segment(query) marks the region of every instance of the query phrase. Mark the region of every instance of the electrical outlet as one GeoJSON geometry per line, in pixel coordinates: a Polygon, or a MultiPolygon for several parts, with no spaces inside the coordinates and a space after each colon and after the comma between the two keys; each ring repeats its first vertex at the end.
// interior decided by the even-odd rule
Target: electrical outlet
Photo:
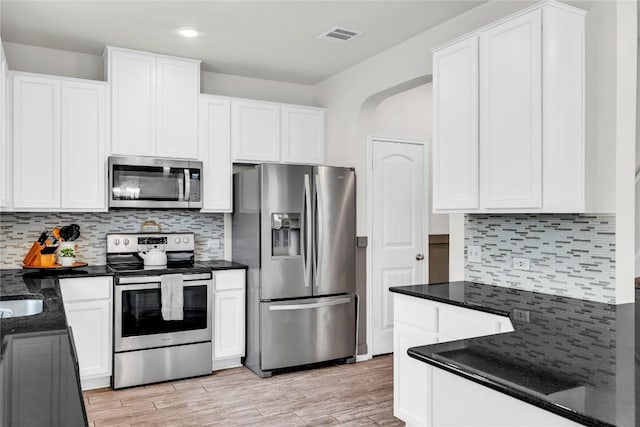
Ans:
{"type": "Polygon", "coordinates": [[[522,258],[514,257],[513,260],[513,268],[515,269],[529,271],[530,269],[530,259],[526,258],[522,258]]]}
{"type": "Polygon", "coordinates": [[[467,249],[468,253],[467,255],[468,257],[468,261],[474,263],[481,263],[482,261],[482,247],[479,245],[469,245],[467,249]]]}
{"type": "Polygon", "coordinates": [[[513,312],[513,319],[516,320],[526,322],[530,322],[530,311],[518,309],[514,309],[513,312]]]}
{"type": "Polygon", "coordinates": [[[219,249],[220,247],[220,243],[219,239],[210,239],[207,244],[207,248],[208,250],[213,249],[219,249]]]}

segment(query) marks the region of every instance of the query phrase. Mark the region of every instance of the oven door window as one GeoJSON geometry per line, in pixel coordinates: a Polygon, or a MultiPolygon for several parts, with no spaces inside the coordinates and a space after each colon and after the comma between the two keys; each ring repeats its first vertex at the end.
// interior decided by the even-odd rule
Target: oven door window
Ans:
{"type": "Polygon", "coordinates": [[[143,166],[113,165],[113,177],[112,200],[139,200],[162,201],[180,201],[184,199],[184,184],[185,174],[184,169],[156,166],[143,166]]]}
{"type": "Polygon", "coordinates": [[[183,320],[164,321],[161,310],[161,289],[146,289],[126,290],[122,291],[122,337],[158,334],[203,329],[207,329],[207,285],[200,286],[185,286],[183,292],[184,302],[183,306],[184,314],[183,320]]]}

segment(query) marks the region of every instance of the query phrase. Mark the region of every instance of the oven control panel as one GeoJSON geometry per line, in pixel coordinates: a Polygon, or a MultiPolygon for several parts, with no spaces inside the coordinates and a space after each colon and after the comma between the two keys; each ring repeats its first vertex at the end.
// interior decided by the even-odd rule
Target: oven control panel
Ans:
{"type": "Polygon", "coordinates": [[[141,234],[124,233],[120,234],[107,234],[107,254],[125,253],[129,253],[149,250],[153,248],[157,248],[167,252],[182,251],[194,251],[195,247],[195,235],[192,233],[147,233],[141,234]]]}

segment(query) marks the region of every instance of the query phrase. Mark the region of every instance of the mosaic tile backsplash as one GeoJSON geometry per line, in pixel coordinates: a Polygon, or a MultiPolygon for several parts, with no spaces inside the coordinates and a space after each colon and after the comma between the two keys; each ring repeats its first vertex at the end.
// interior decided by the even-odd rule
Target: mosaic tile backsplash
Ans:
{"type": "Polygon", "coordinates": [[[465,280],[500,286],[612,304],[615,304],[615,215],[560,214],[492,215],[465,215],[465,280]],[[468,245],[482,245],[482,263],[468,262],[468,245]],[[514,257],[529,258],[531,263],[529,272],[512,268],[514,257]]]}
{"type": "Polygon", "coordinates": [[[103,265],[106,261],[106,234],[120,232],[139,232],[141,224],[147,220],[154,220],[160,224],[163,232],[195,232],[195,250],[196,260],[224,259],[224,221],[223,214],[212,214],[195,211],[175,209],[152,210],[146,209],[128,209],[97,213],[0,213],[0,268],[21,268],[23,258],[33,243],[44,229],[50,230],[54,227],[75,223],[79,225],[81,234],[78,240],[78,259],[93,265],[103,265]]]}

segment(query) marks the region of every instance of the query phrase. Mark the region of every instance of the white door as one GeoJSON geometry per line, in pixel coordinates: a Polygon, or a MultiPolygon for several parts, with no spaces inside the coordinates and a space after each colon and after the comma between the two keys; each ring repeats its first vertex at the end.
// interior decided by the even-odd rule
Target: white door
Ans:
{"type": "Polygon", "coordinates": [[[157,58],[157,155],[165,157],[196,158],[198,154],[197,128],[198,122],[198,99],[200,88],[199,62],[174,59],[170,58],[157,58]]]}
{"type": "Polygon", "coordinates": [[[405,143],[382,140],[372,140],[372,156],[370,220],[372,225],[371,265],[372,283],[372,355],[390,353],[393,349],[393,300],[388,287],[427,283],[426,220],[425,201],[427,194],[424,176],[424,146],[420,144],[405,143]]]}
{"type": "Polygon", "coordinates": [[[542,204],[542,147],[541,134],[542,130],[541,113],[542,105],[541,78],[542,66],[541,11],[537,10],[480,33],[480,208],[540,208],[542,204]]]}
{"type": "Polygon", "coordinates": [[[66,209],[91,210],[107,210],[105,184],[106,177],[105,116],[105,96],[106,86],[101,83],[90,83],[70,81],[62,81],[61,133],[62,137],[61,162],[61,208],[66,209]]]}

